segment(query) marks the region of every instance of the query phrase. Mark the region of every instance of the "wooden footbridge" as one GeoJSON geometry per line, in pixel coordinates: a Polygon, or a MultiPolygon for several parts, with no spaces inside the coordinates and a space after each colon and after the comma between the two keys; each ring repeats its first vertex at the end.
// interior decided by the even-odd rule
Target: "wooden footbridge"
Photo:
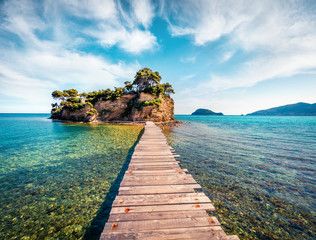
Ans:
{"type": "Polygon", "coordinates": [[[224,232],[216,218],[208,215],[206,211],[215,211],[215,210],[209,199],[204,193],[195,191],[202,188],[185,169],[181,169],[178,161],[174,160],[177,156],[172,148],[168,145],[165,137],[160,128],[156,126],[153,122],[147,122],[144,133],[139,142],[136,146],[128,168],[121,183],[118,194],[112,205],[112,209],[108,220],[101,235],[101,240],[110,239],[140,239],[153,240],[176,239],[223,240],[235,240],[240,239],[236,235],[229,236],[224,232]]]}

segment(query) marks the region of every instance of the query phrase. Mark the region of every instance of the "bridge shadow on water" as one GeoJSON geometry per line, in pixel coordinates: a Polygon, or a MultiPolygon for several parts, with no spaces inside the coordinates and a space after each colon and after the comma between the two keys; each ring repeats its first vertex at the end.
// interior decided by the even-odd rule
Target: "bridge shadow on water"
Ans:
{"type": "Polygon", "coordinates": [[[120,172],[115,180],[112,184],[110,189],[106,196],[105,200],[98,211],[96,217],[92,220],[90,225],[86,230],[86,231],[82,239],[85,240],[98,240],[100,237],[106,222],[107,222],[112,208],[112,204],[114,200],[118,194],[120,185],[124,176],[124,175],[127,170],[133,153],[135,148],[141,137],[143,135],[144,129],[143,129],[138,136],[137,140],[131,148],[130,148],[127,156],[120,172]]]}

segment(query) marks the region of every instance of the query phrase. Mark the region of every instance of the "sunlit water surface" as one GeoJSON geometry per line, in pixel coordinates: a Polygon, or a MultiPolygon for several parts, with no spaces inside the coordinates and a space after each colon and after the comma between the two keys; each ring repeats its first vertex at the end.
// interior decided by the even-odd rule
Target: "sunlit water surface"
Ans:
{"type": "Polygon", "coordinates": [[[204,192],[211,198],[216,209],[215,214],[219,219],[227,233],[238,234],[241,239],[316,239],[315,219],[316,147],[316,117],[271,117],[237,116],[176,116],[178,120],[191,121],[174,128],[166,128],[164,132],[167,136],[170,144],[181,156],[180,160],[183,168],[187,168],[202,187],[204,192]]]}
{"type": "MultiPolygon", "coordinates": [[[[203,187],[203,191],[211,198],[216,208],[215,214],[220,220],[226,232],[239,235],[241,239],[315,239],[315,205],[316,117],[253,117],[223,116],[177,116],[178,120],[191,121],[179,127],[164,129],[169,142],[181,156],[181,166],[189,170],[203,187]]],[[[142,127],[133,126],[113,125],[67,124],[53,122],[46,118],[50,115],[0,114],[0,239],[81,239],[84,235],[88,239],[97,238],[99,233],[106,214],[101,211],[109,208],[106,200],[111,189],[141,132],[142,127]]]]}
{"type": "Polygon", "coordinates": [[[94,221],[95,226],[91,226],[96,216],[100,214],[101,205],[105,202],[106,196],[111,186],[117,177],[143,127],[137,126],[109,125],[65,124],[49,120],[47,114],[0,114],[0,239],[81,239],[85,234],[89,236],[89,230],[95,233],[102,231],[101,227],[94,221]]]}

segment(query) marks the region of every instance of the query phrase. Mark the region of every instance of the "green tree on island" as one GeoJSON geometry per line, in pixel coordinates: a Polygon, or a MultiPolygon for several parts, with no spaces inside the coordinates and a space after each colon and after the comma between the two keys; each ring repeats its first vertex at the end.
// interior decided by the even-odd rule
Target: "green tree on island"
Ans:
{"type": "Polygon", "coordinates": [[[136,93],[144,92],[149,93],[155,95],[159,97],[160,93],[164,97],[169,96],[172,92],[173,94],[175,93],[173,89],[172,88],[171,84],[167,83],[163,84],[160,84],[161,78],[159,72],[153,72],[151,69],[147,68],[143,68],[136,73],[133,83],[126,81],[125,84],[124,91],[127,93],[135,92],[136,93]]]}
{"type": "Polygon", "coordinates": [[[148,68],[143,68],[137,72],[134,78],[133,85],[136,86],[136,91],[139,92],[143,91],[148,88],[160,83],[161,77],[158,72],[152,72],[152,70],[148,68]]]}
{"type": "Polygon", "coordinates": [[[125,94],[135,94],[135,97],[131,103],[129,104],[131,108],[135,108],[139,109],[146,106],[155,105],[159,108],[161,101],[159,98],[161,95],[164,99],[171,96],[169,95],[175,93],[170,83],[160,84],[161,78],[159,72],[154,72],[148,68],[143,68],[137,72],[134,78],[133,82],[128,81],[124,82],[125,86],[123,87],[117,87],[113,90],[110,89],[95,91],[87,93],[84,92],[79,94],[77,90],[73,89],[63,90],[63,92],[56,90],[52,92],[52,97],[60,101],[59,105],[57,102],[52,104],[52,114],[61,112],[62,109],[65,108],[72,110],[78,110],[83,108],[88,105],[92,108],[89,115],[97,114],[96,110],[93,108],[95,103],[99,101],[106,101],[110,100],[113,101],[118,100],[125,94]],[[141,103],[136,103],[139,97],[141,92],[148,93],[158,97],[150,101],[145,101],[141,103]]]}

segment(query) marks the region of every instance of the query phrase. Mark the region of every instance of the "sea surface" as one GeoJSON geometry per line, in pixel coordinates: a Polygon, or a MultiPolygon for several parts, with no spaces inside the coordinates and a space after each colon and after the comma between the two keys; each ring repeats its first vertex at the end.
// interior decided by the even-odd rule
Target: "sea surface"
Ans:
{"type": "Polygon", "coordinates": [[[242,239],[316,239],[316,204],[315,199],[316,187],[316,117],[283,117],[245,116],[175,116],[179,120],[190,122],[174,128],[166,128],[164,132],[167,136],[169,144],[181,155],[181,166],[188,169],[212,201],[217,211],[213,214],[219,219],[228,234],[237,234],[242,239]]]}
{"type": "Polygon", "coordinates": [[[84,235],[86,239],[97,239],[102,230],[102,226],[109,212],[109,207],[115,196],[116,181],[135,144],[143,127],[137,126],[115,125],[65,124],[48,119],[49,114],[0,114],[0,239],[6,240],[11,239],[81,239],[84,235]]]}
{"type": "MultiPolygon", "coordinates": [[[[187,168],[213,202],[216,209],[215,214],[228,234],[238,234],[241,239],[316,239],[315,220],[316,205],[315,201],[316,163],[316,117],[266,117],[244,116],[179,116],[175,118],[188,122],[176,127],[163,129],[169,143],[180,155],[181,167],[187,168]]],[[[106,220],[120,180],[129,160],[134,146],[142,132],[142,127],[121,125],[66,124],[50,120],[48,114],[0,114],[0,239],[97,239],[106,220]]]]}

